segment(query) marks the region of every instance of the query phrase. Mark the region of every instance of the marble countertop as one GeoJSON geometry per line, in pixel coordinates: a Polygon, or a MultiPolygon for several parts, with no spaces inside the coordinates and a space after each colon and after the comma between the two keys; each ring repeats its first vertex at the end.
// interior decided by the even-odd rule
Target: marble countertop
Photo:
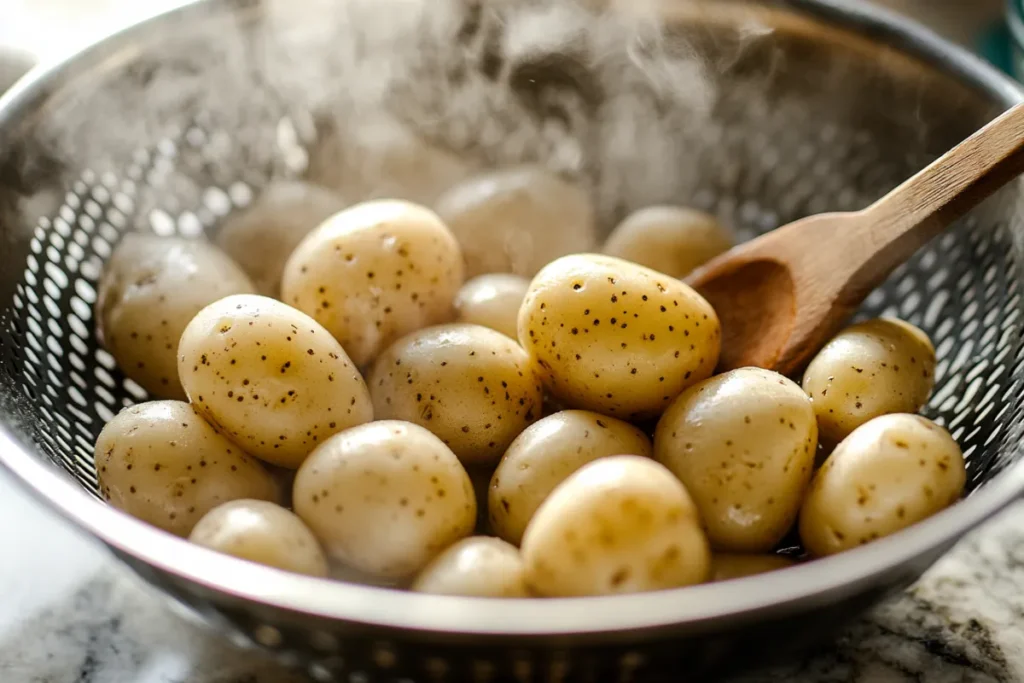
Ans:
{"type": "MultiPolygon", "coordinates": [[[[165,600],[117,562],[102,546],[81,534],[31,500],[0,471],[0,663],[0,683],[299,683],[308,679],[249,652],[244,653],[176,614],[165,600]]],[[[1021,503],[961,543],[910,590],[852,623],[843,636],[801,659],[771,670],[748,672],[734,683],[817,682],[900,683],[906,681],[984,683],[1024,681],[1024,507],[1021,503]]],[[[6,0],[0,25],[0,45],[9,44],[45,60],[88,36],[90,29],[99,30],[171,4],[176,0],[6,0]]],[[[891,5],[921,5],[917,0],[884,0],[891,5]]],[[[999,0],[984,0],[994,8],[999,0]]]]}

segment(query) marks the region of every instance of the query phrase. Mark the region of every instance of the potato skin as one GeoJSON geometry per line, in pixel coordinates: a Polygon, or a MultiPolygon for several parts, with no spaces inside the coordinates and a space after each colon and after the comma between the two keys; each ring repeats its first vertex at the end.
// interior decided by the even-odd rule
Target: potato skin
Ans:
{"type": "Polygon", "coordinates": [[[453,300],[463,280],[461,253],[453,235],[435,214],[425,207],[399,200],[376,200],[356,205],[336,214],[307,236],[294,251],[286,266],[282,283],[282,300],[313,317],[334,335],[359,367],[364,367],[389,345],[401,336],[428,326],[448,322],[454,318],[453,300]]]}
{"type": "Polygon", "coordinates": [[[125,236],[107,262],[99,284],[96,308],[97,329],[100,342],[114,357],[123,373],[156,398],[185,399],[185,393],[179,380],[176,355],[179,338],[187,325],[204,306],[228,295],[254,292],[256,288],[242,270],[222,251],[208,242],[133,233],[125,236]]]}
{"type": "Polygon", "coordinates": [[[468,277],[489,273],[512,273],[530,278],[548,263],[561,256],[594,250],[596,243],[595,220],[591,202],[582,189],[541,167],[523,166],[484,173],[461,182],[440,197],[435,204],[437,212],[453,232],[462,248],[468,277]]]}
{"type": "Polygon", "coordinates": [[[139,404],[123,410],[104,426],[95,444],[95,462],[101,495],[114,506],[137,518],[178,536],[187,536],[206,513],[223,503],[242,498],[277,502],[279,495],[276,483],[258,461],[248,456],[236,445],[219,434],[188,403],[166,400],[139,404]]]}
{"type": "Polygon", "coordinates": [[[817,426],[810,401],[797,384],[779,374],[758,368],[741,368],[716,376],[691,388],[677,398],[659,420],[654,439],[655,458],[670,469],[684,484],[698,507],[710,541],[714,549],[748,553],[767,552],[782,539],[795,522],[812,473],[817,443],[817,426]]]}
{"type": "Polygon", "coordinates": [[[476,325],[450,324],[424,329],[402,338],[381,355],[368,378],[375,413],[379,419],[397,419],[416,423],[436,434],[468,466],[494,464],[518,435],[541,416],[543,396],[540,383],[531,370],[525,353],[513,340],[493,330],[476,325]]]}
{"type": "Polygon", "coordinates": [[[270,184],[249,207],[227,218],[216,234],[215,241],[251,278],[259,293],[272,298],[279,298],[282,275],[288,258],[304,237],[326,220],[346,207],[346,202],[339,196],[323,188],[299,181],[279,180],[270,184]]]}
{"type": "Polygon", "coordinates": [[[332,558],[356,570],[385,578],[399,578],[414,575],[446,547],[472,533],[476,517],[476,503],[470,478],[451,450],[427,430],[411,423],[386,420],[363,425],[338,434],[316,448],[297,473],[293,492],[294,510],[316,535],[332,558]]]}
{"type": "Polygon", "coordinates": [[[906,414],[893,414],[875,418],[858,428],[840,443],[815,475],[801,509],[799,531],[805,548],[813,555],[824,556],[844,551],[894,533],[933,515],[957,501],[961,497],[966,479],[965,463],[960,448],[946,430],[921,416],[906,414]]]}
{"type": "Polygon", "coordinates": [[[525,581],[525,572],[522,560],[516,547],[497,538],[477,536],[464,539],[454,544],[437,557],[418,575],[411,588],[415,592],[476,597],[510,598],[531,596],[525,581]]]}
{"type": "Polygon", "coordinates": [[[519,276],[508,274],[489,274],[478,276],[466,282],[455,297],[456,322],[481,325],[500,332],[513,339],[517,339],[517,324],[519,309],[529,287],[529,280],[519,276]]]}
{"type": "Polygon", "coordinates": [[[935,350],[925,333],[908,323],[893,319],[876,319],[850,326],[833,338],[812,360],[804,374],[803,387],[813,401],[823,442],[834,445],[872,418],[891,413],[914,413],[924,406],[934,385],[935,350]]]}
{"type": "Polygon", "coordinates": [[[330,435],[373,419],[372,405],[366,385],[339,343],[322,327],[305,314],[277,301],[257,295],[240,295],[223,299],[202,310],[184,331],[179,348],[179,370],[185,390],[199,412],[222,433],[250,453],[272,464],[297,469],[309,452],[330,435]]]}
{"type": "Polygon", "coordinates": [[[328,572],[327,562],[322,550],[312,533],[294,513],[276,504],[264,501],[242,499],[223,504],[208,512],[192,530],[188,540],[199,545],[243,559],[292,572],[318,577],[326,577],[328,572]]]}
{"type": "Polygon", "coordinates": [[[698,267],[726,251],[733,246],[731,237],[722,225],[711,215],[688,208],[673,206],[651,206],[633,212],[616,227],[609,236],[602,250],[605,254],[639,264],[673,277],[682,278],[698,267]]]}
{"type": "Polygon", "coordinates": [[[793,560],[779,555],[767,554],[741,554],[715,553],[712,558],[711,582],[717,582],[757,575],[791,567],[797,565],[793,560]]]}
{"type": "Polygon", "coordinates": [[[683,486],[666,468],[649,459],[636,456],[616,456],[591,462],[562,482],[540,507],[524,534],[521,552],[526,566],[527,582],[533,591],[549,598],[638,592],[664,589],[700,583],[709,576],[710,554],[696,508],[683,486]]]}
{"type": "Polygon", "coordinates": [[[600,458],[618,455],[634,455],[648,457],[652,455],[652,443],[639,429],[623,421],[588,411],[568,410],[548,416],[530,426],[515,439],[502,458],[491,479],[488,499],[490,527],[493,533],[511,543],[518,545],[528,524],[541,504],[559,484],[583,466],[600,458]]]}
{"type": "Polygon", "coordinates": [[[711,305],[693,290],[680,281],[635,264],[607,256],[588,254],[564,257],[548,265],[533,280],[519,314],[518,337],[549,392],[569,407],[581,408],[628,420],[657,417],[681,391],[711,375],[717,363],[721,341],[720,323],[711,305]]]}

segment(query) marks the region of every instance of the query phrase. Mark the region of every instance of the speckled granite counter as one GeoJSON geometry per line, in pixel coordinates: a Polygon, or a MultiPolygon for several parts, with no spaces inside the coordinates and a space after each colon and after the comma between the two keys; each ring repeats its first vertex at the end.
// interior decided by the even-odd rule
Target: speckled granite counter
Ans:
{"type": "MultiPolygon", "coordinates": [[[[4,683],[295,683],[308,680],[299,673],[285,670],[251,652],[244,653],[176,614],[164,599],[121,566],[104,550],[40,508],[0,474],[0,596],[0,680],[4,683]]],[[[1008,512],[971,537],[937,565],[914,588],[851,625],[843,636],[802,660],[768,671],[753,671],[736,679],[735,683],[804,683],[1003,682],[1024,681],[1024,504],[1008,512]]]]}

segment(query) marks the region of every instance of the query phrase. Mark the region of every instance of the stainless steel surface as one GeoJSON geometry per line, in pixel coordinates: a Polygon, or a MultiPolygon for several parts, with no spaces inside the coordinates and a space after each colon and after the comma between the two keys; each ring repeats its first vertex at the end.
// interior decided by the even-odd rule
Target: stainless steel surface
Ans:
{"type": "Polygon", "coordinates": [[[0,275],[0,459],[37,497],[105,542],[142,575],[234,637],[309,663],[318,676],[426,673],[437,679],[514,673],[520,680],[557,679],[567,671],[619,676],[683,665],[696,677],[726,665],[737,647],[755,657],[806,643],[890,591],[904,587],[966,532],[1021,495],[1024,467],[1018,457],[1024,407],[1020,306],[1021,188],[1017,184],[924,251],[867,302],[864,313],[896,312],[927,329],[939,348],[938,386],[927,412],[950,427],[968,453],[971,494],[963,503],[909,530],[844,555],[767,576],[656,594],[591,599],[500,602],[423,596],[300,577],[242,563],[169,537],[99,502],[90,447],[105,417],[142,395],[120,376],[96,345],[90,311],[96,278],[111,247],[128,228],[188,234],[215,230],[224,213],[244,204],[271,176],[297,174],[332,148],[314,139],[315,131],[353,124],[334,111],[384,116],[479,165],[539,159],[575,176],[598,195],[605,225],[631,208],[653,201],[685,201],[716,212],[746,236],[808,213],[863,206],[1022,96],[1019,87],[931,34],[853,1],[725,2],[710,7],[670,3],[672,38],[655,62],[627,35],[620,58],[601,44],[603,60],[565,57],[565,49],[510,54],[496,77],[475,34],[458,44],[465,22],[446,25],[438,2],[430,18],[418,17],[410,1],[377,0],[364,6],[390,17],[384,24],[359,23],[359,43],[348,25],[317,0],[254,3],[214,0],[148,22],[24,82],[0,101],[0,189],[0,231],[5,267],[0,275]],[[354,80],[386,66],[383,88],[352,87],[354,80]],[[687,38],[687,51],[671,52],[679,37],[687,38]],[[687,81],[658,81],[666,72],[687,81]]]}

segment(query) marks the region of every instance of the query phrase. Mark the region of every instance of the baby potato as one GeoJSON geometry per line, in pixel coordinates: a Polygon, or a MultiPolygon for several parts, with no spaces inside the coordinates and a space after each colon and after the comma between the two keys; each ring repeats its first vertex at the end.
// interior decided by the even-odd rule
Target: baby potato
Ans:
{"type": "Polygon", "coordinates": [[[777,373],[757,368],[740,368],[707,380],[687,390],[674,401],[659,420],[654,439],[655,458],[673,472],[687,488],[696,503],[712,546],[717,550],[752,553],[768,551],[783,538],[797,518],[803,496],[811,478],[817,443],[817,427],[810,401],[797,384],[777,373]]]}
{"type": "Polygon", "coordinates": [[[270,184],[248,208],[227,218],[214,240],[251,278],[259,293],[274,298],[279,298],[282,275],[288,258],[305,236],[331,216],[344,209],[347,205],[342,198],[323,188],[298,181],[282,180],[270,184]]]}
{"type": "Polygon", "coordinates": [[[450,321],[453,317],[453,299],[463,280],[461,255],[454,237],[436,215],[424,207],[398,200],[381,200],[363,203],[336,214],[304,239],[291,256],[285,269],[282,287],[283,300],[312,316],[334,335],[359,367],[363,367],[399,337],[427,326],[450,321]]]}
{"type": "Polygon", "coordinates": [[[402,338],[378,358],[369,377],[370,390],[377,419],[397,419],[419,424],[437,435],[469,467],[495,463],[518,435],[541,416],[543,395],[540,383],[530,368],[526,354],[513,340],[493,330],[478,325],[450,324],[428,328],[402,338]]]}
{"type": "Polygon", "coordinates": [[[257,295],[238,295],[223,299],[203,309],[184,330],[179,347],[179,372],[186,392],[195,406],[220,432],[243,447],[249,453],[275,465],[296,469],[319,442],[338,432],[373,419],[371,399],[365,383],[339,343],[326,330],[308,316],[280,302],[257,295]]]}
{"type": "Polygon", "coordinates": [[[187,324],[205,306],[228,295],[255,292],[255,287],[242,270],[217,248],[207,242],[129,233],[124,237],[107,262],[99,284],[96,317],[100,342],[114,357],[123,373],[155,397],[185,399],[185,393],[179,380],[176,355],[178,342],[187,324]]]}
{"type": "Polygon", "coordinates": [[[568,254],[590,251],[596,246],[595,219],[590,200],[582,189],[543,168],[530,166],[498,170],[471,178],[455,186],[437,200],[435,207],[438,214],[451,229],[462,248],[468,277],[489,273],[509,273],[531,277],[549,262],[568,254]]]}
{"type": "Polygon", "coordinates": [[[634,455],[648,457],[652,455],[651,441],[639,429],[621,420],[582,410],[568,410],[545,417],[522,432],[509,447],[493,475],[488,496],[490,531],[509,542],[518,545],[528,524],[541,504],[560,483],[583,466],[600,458],[618,455],[634,455]]]}
{"type": "Polygon", "coordinates": [[[939,512],[961,498],[966,479],[965,463],[959,446],[946,430],[923,417],[907,414],[894,414],[875,418],[856,429],[840,443],[815,475],[800,512],[800,536],[806,549],[813,555],[824,556],[844,551],[894,533],[939,512]]]}
{"type": "Polygon", "coordinates": [[[779,555],[765,554],[750,555],[744,554],[715,553],[712,560],[711,582],[717,582],[746,577],[792,567],[796,564],[793,560],[779,555]]]}
{"type": "Polygon", "coordinates": [[[519,314],[518,337],[549,392],[569,406],[629,419],[657,417],[682,390],[710,376],[717,364],[721,340],[720,324],[714,310],[700,295],[680,281],[644,267],[612,257],[586,254],[563,257],[548,265],[533,280],[519,314]]]}
{"type": "Polygon", "coordinates": [[[560,484],[543,503],[525,531],[521,551],[526,569],[527,583],[534,592],[547,597],[562,597],[642,592],[702,583],[709,575],[710,553],[695,506],[683,485],[663,466],[647,458],[625,455],[599,459],[581,468],[560,484]]]}
{"type": "Polygon", "coordinates": [[[731,248],[733,239],[725,229],[713,216],[696,210],[674,206],[651,206],[632,213],[614,229],[604,245],[603,253],[636,263],[677,278],[682,278],[701,265],[731,248]]]}
{"type": "Polygon", "coordinates": [[[406,422],[384,420],[356,427],[331,437],[309,456],[297,473],[293,494],[295,512],[307,523],[332,558],[356,570],[382,577],[407,577],[417,573],[442,550],[473,532],[476,515],[476,503],[470,478],[451,450],[426,429],[406,422]]]}
{"type": "Polygon", "coordinates": [[[187,536],[206,513],[220,504],[238,499],[278,500],[278,491],[275,481],[261,465],[216,431],[188,403],[166,400],[139,404],[122,411],[104,426],[95,445],[95,465],[101,494],[111,504],[135,517],[176,535],[187,536]]]}
{"type": "Polygon", "coordinates": [[[529,286],[529,281],[523,277],[507,274],[489,274],[475,277],[464,284],[455,299],[456,322],[481,325],[500,332],[513,339],[517,339],[517,322],[519,310],[529,286]]]}
{"type": "Polygon", "coordinates": [[[503,598],[529,597],[530,593],[526,585],[523,562],[516,547],[496,538],[479,536],[464,539],[450,547],[437,557],[419,574],[411,588],[414,592],[448,595],[503,598]]]}
{"type": "Polygon", "coordinates": [[[194,528],[189,538],[191,542],[243,559],[292,572],[318,577],[326,577],[328,572],[327,560],[314,535],[295,514],[276,504],[258,500],[236,500],[219,506],[207,513],[194,528]]]}
{"type": "Polygon", "coordinates": [[[925,333],[909,323],[893,319],[875,319],[848,327],[829,342],[812,360],[804,374],[803,388],[812,399],[823,442],[834,445],[872,418],[891,413],[916,412],[925,404],[934,385],[935,350],[925,333]]]}

